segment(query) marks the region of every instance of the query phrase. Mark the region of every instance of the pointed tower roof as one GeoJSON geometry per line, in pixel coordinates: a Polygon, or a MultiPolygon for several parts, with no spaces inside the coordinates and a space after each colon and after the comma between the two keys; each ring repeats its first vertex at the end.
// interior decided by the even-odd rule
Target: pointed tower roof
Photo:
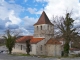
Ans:
{"type": "Polygon", "coordinates": [[[45,24],[48,24],[53,25],[50,21],[45,12],[43,11],[38,21],[36,21],[38,22],[33,25],[45,24]]]}

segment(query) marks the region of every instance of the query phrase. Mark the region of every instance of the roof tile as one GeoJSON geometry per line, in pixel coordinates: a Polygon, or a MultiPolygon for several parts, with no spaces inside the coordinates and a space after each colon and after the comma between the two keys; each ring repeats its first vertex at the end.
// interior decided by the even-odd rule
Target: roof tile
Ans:
{"type": "Polygon", "coordinates": [[[31,44],[35,44],[43,40],[45,38],[33,38],[33,36],[24,36],[16,40],[17,43],[24,43],[28,40],[31,39],[30,42],[31,44]]]}
{"type": "Polygon", "coordinates": [[[19,43],[24,43],[28,40],[33,38],[33,36],[24,36],[22,37],[17,39],[16,42],[19,43]]]}
{"type": "Polygon", "coordinates": [[[61,42],[59,42],[59,41],[52,38],[49,40],[48,40],[46,44],[61,44],[61,42]]]}
{"type": "Polygon", "coordinates": [[[31,44],[35,44],[43,40],[45,38],[32,38],[30,42],[31,44]]]}

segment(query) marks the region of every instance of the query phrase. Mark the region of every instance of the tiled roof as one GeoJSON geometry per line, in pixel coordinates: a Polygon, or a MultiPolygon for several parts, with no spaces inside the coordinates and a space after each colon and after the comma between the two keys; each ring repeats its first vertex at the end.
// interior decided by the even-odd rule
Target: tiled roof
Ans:
{"type": "Polygon", "coordinates": [[[28,40],[33,38],[33,36],[24,36],[22,37],[17,39],[16,42],[19,43],[24,43],[28,40]]]}
{"type": "Polygon", "coordinates": [[[52,39],[48,40],[46,44],[61,44],[61,42],[58,42],[60,41],[53,39],[55,38],[50,38],[52,39]]]}
{"type": "Polygon", "coordinates": [[[33,24],[35,25],[44,24],[49,24],[53,25],[48,18],[45,12],[43,10],[42,14],[37,22],[38,23],[33,24]]]}
{"type": "Polygon", "coordinates": [[[32,38],[30,42],[31,44],[35,44],[43,40],[45,38],[32,38]]]}
{"type": "Polygon", "coordinates": [[[39,42],[45,38],[33,38],[33,36],[24,36],[16,40],[17,43],[24,43],[28,40],[31,39],[30,42],[31,44],[35,44],[39,42]]]}

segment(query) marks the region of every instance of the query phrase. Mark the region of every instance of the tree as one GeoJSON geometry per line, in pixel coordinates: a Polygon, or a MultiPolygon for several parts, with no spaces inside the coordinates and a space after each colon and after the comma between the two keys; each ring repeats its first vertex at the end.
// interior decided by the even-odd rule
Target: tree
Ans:
{"type": "Polygon", "coordinates": [[[15,40],[17,36],[17,34],[15,35],[11,35],[11,31],[10,30],[6,30],[6,34],[7,35],[3,36],[6,41],[5,43],[7,48],[8,48],[9,52],[10,55],[12,52],[12,48],[13,48],[15,44],[15,40]]]}
{"type": "Polygon", "coordinates": [[[62,17],[59,22],[58,20],[59,25],[58,23],[57,25],[57,29],[58,27],[61,33],[62,33],[62,37],[63,37],[65,41],[64,46],[64,56],[68,56],[69,52],[69,47],[70,49],[69,45],[70,41],[74,38],[75,38],[78,33],[74,31],[77,29],[73,27],[73,22],[75,21],[71,18],[71,14],[70,13],[66,13],[66,14],[65,18],[62,17]]]}
{"type": "Polygon", "coordinates": [[[29,55],[31,47],[30,43],[30,39],[26,41],[26,47],[27,47],[26,51],[28,55],[29,55]]]}

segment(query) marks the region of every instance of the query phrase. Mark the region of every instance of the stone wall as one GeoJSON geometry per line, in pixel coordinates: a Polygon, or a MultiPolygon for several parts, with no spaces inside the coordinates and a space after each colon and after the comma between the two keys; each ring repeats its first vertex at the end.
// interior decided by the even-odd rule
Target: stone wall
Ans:
{"type": "Polygon", "coordinates": [[[15,53],[27,53],[26,50],[26,44],[24,43],[16,43],[14,47],[12,52],[15,53]]]}
{"type": "Polygon", "coordinates": [[[46,54],[46,55],[51,56],[58,56],[56,57],[61,56],[61,45],[48,44],[46,46],[46,51],[47,49],[46,54]]]}
{"type": "Polygon", "coordinates": [[[45,24],[41,24],[39,25],[35,25],[34,28],[34,37],[39,37],[44,38],[46,34],[47,35],[50,35],[48,36],[54,35],[54,30],[53,25],[45,24]]]}
{"type": "Polygon", "coordinates": [[[37,45],[35,44],[31,44],[31,50],[30,54],[35,55],[37,55],[36,48],[37,50],[37,45]]]}

